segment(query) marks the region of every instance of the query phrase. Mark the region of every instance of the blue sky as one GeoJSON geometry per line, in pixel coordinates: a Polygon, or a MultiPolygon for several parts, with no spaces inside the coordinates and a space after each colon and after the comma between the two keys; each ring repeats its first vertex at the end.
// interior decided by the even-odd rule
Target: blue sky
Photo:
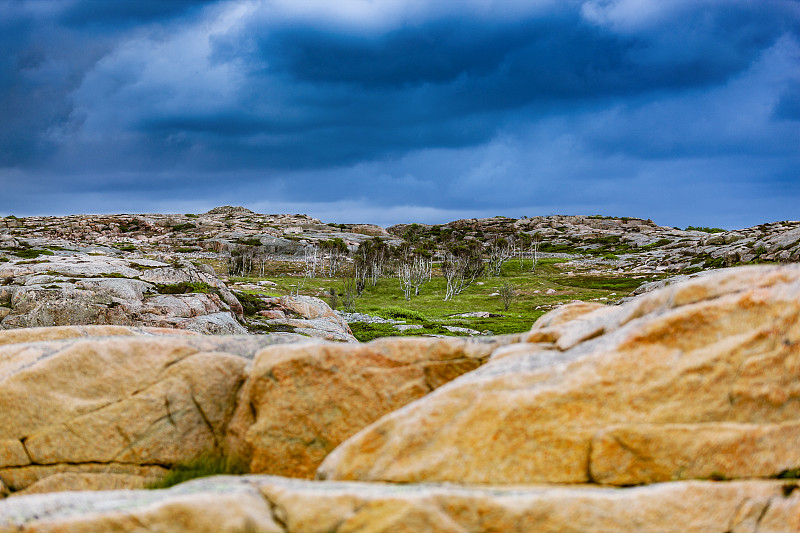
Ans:
{"type": "Polygon", "coordinates": [[[800,8],[798,0],[465,0],[458,2],[411,0],[114,0],[0,0],[0,215],[145,212],[201,212],[222,204],[244,205],[262,213],[305,213],[333,222],[444,222],[460,218],[500,215],[599,214],[648,218],[668,226],[704,225],[734,228],[800,217],[800,8]]]}

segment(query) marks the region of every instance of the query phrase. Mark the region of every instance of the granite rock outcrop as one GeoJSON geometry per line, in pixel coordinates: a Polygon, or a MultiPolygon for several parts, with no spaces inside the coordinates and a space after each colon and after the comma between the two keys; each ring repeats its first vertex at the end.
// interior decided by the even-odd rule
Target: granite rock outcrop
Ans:
{"type": "Polygon", "coordinates": [[[621,306],[582,310],[574,320],[543,319],[525,336],[526,342],[497,350],[488,364],[447,384],[421,400],[388,415],[342,444],[326,458],[319,470],[321,478],[400,482],[437,481],[500,484],[529,483],[589,483],[622,486],[722,476],[727,479],[771,478],[800,467],[800,319],[800,265],[781,267],[750,267],[731,269],[649,293],[621,306]]]}

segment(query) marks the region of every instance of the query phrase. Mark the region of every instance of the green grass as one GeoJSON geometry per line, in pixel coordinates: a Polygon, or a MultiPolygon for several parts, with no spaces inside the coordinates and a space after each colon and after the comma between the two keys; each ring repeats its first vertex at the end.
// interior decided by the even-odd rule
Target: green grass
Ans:
{"type": "Polygon", "coordinates": [[[630,292],[642,284],[642,280],[633,278],[590,275],[576,275],[574,276],[562,276],[554,279],[560,284],[566,287],[582,288],[587,289],[595,289],[622,292],[630,292]]]}
{"type": "Polygon", "coordinates": [[[379,311],[377,315],[383,318],[388,319],[410,320],[422,322],[427,320],[427,317],[419,311],[396,306],[390,306],[379,311]]]}
{"type": "Polygon", "coordinates": [[[455,334],[449,331],[441,325],[428,323],[422,328],[400,331],[394,328],[392,324],[369,324],[356,322],[350,324],[351,330],[356,338],[362,342],[367,342],[377,338],[387,337],[411,336],[415,337],[423,335],[436,335],[455,336],[455,334]]]}
{"type": "Polygon", "coordinates": [[[248,469],[245,463],[241,461],[221,456],[217,454],[206,454],[186,462],[177,464],[169,471],[165,477],[148,485],[147,489],[161,489],[170,487],[193,479],[217,475],[241,475],[247,473],[248,469]]]}
{"type": "MultiPolygon", "coordinates": [[[[426,328],[399,332],[387,324],[358,325],[350,324],[355,336],[361,340],[369,340],[375,337],[434,334],[452,334],[440,327],[445,325],[463,327],[500,334],[527,332],[537,318],[555,306],[575,300],[613,301],[626,295],[641,284],[659,278],[655,276],[635,278],[611,275],[598,276],[578,273],[573,276],[566,275],[561,265],[564,259],[540,259],[535,273],[528,272],[530,261],[525,261],[525,269],[521,270],[518,260],[511,260],[504,265],[501,277],[479,278],[476,283],[449,301],[443,301],[446,283],[436,270],[431,281],[422,287],[420,295],[405,301],[397,278],[382,278],[375,287],[367,286],[361,298],[356,299],[355,310],[367,314],[403,320],[410,324],[422,324],[426,328]],[[498,292],[503,283],[511,283],[515,288],[516,296],[508,311],[504,311],[501,297],[491,295],[498,292]],[[502,316],[489,318],[467,318],[450,316],[473,311],[485,311],[502,316]],[[555,289],[555,294],[547,294],[547,289],[555,289]]],[[[265,278],[277,284],[269,289],[270,294],[287,295],[299,288],[300,294],[322,297],[327,303],[329,287],[335,287],[340,294],[344,289],[342,280],[322,277],[311,279],[288,275],[273,274],[264,278],[235,278],[239,281],[252,281],[265,278]]],[[[243,305],[253,313],[258,310],[258,302],[244,296],[243,305]]],[[[285,265],[281,267],[281,274],[293,270],[285,265]]]]}

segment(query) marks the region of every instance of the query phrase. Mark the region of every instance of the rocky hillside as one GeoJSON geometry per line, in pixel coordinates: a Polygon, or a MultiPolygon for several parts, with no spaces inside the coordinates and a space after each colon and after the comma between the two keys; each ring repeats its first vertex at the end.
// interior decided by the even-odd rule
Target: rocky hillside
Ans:
{"type": "Polygon", "coordinates": [[[325,223],[305,215],[268,215],[255,213],[245,208],[226,206],[201,214],[77,215],[57,217],[0,218],[0,249],[14,250],[20,246],[63,247],[88,253],[123,254],[161,254],[168,258],[194,253],[234,251],[256,246],[279,258],[301,258],[305,245],[341,238],[352,250],[366,240],[377,236],[397,244],[404,240],[439,242],[449,238],[474,239],[486,242],[497,236],[513,237],[525,234],[538,237],[540,252],[581,255],[625,272],[661,272],[690,273],[705,269],[761,262],[800,262],[800,222],[787,221],[770,223],[733,231],[705,228],[684,230],[656,224],[650,220],[593,216],[551,216],[514,219],[503,217],[458,220],[443,225],[403,224],[384,229],[374,225],[325,223]]]}
{"type": "Polygon", "coordinates": [[[0,495],[0,532],[158,531],[315,533],[464,532],[798,532],[800,523],[800,265],[729,268],[647,293],[617,307],[583,302],[564,306],[542,317],[526,335],[475,339],[384,339],[363,345],[317,341],[279,345],[264,336],[219,336],[114,326],[32,328],[0,331],[0,495]],[[169,489],[104,492],[100,489],[139,488],[189,457],[211,452],[242,461],[252,475],[195,480],[169,489]]]}
{"type": "Polygon", "coordinates": [[[706,228],[683,230],[674,227],[660,226],[649,220],[592,216],[554,216],[513,219],[502,217],[460,220],[441,225],[405,224],[387,228],[391,234],[409,239],[438,241],[455,235],[459,238],[486,240],[496,235],[512,238],[524,233],[539,238],[539,252],[552,253],[582,254],[599,263],[605,263],[623,272],[654,272],[691,273],[705,269],[761,262],[800,262],[800,222],[787,221],[771,223],[734,231],[706,228]]]}
{"type": "Polygon", "coordinates": [[[158,253],[167,254],[209,251],[229,251],[241,246],[265,246],[271,254],[302,257],[304,244],[337,238],[341,238],[353,246],[373,236],[389,236],[382,227],[364,224],[326,224],[305,215],[270,215],[258,214],[242,207],[224,206],[202,214],[78,215],[52,217],[0,218],[0,248],[16,248],[21,242],[33,246],[61,246],[85,252],[116,254],[122,252],[158,253]]]}

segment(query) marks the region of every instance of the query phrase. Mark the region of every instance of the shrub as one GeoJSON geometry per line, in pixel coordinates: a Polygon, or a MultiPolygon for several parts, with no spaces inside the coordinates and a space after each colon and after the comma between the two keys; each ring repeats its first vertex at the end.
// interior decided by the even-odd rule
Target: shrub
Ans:
{"type": "Polygon", "coordinates": [[[338,303],[337,292],[335,288],[331,287],[328,292],[329,300],[329,304],[331,308],[331,309],[335,310],[337,307],[338,303]]]}
{"type": "Polygon", "coordinates": [[[500,288],[499,292],[504,309],[504,311],[508,311],[509,307],[515,296],[515,290],[514,286],[510,283],[504,282],[500,288]]]}
{"type": "Polygon", "coordinates": [[[235,294],[242,306],[245,315],[250,316],[255,316],[259,311],[267,309],[270,307],[259,295],[237,292],[235,294]]]}
{"type": "Polygon", "coordinates": [[[174,465],[165,477],[148,485],[148,489],[163,489],[193,479],[217,475],[242,475],[249,471],[244,461],[227,457],[215,453],[205,454],[188,461],[174,465]]]}
{"type": "Polygon", "coordinates": [[[721,228],[703,227],[687,226],[685,231],[699,231],[709,233],[719,233],[727,231],[721,228]]]}

